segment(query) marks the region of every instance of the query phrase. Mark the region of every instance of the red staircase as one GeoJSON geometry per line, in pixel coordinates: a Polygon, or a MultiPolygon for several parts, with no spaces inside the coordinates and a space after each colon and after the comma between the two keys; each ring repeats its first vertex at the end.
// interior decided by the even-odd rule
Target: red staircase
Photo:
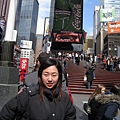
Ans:
{"type": "Polygon", "coordinates": [[[78,66],[70,61],[69,62],[68,68],[67,71],[69,75],[68,77],[68,81],[70,89],[72,94],[91,94],[94,90],[97,85],[100,84],[106,85],[108,89],[114,84],[118,84],[119,83],[120,85],[120,73],[118,72],[112,72],[105,70],[103,70],[101,64],[99,63],[97,63],[97,66],[95,72],[96,78],[93,82],[92,87],[91,85],[91,89],[87,89],[84,82],[83,78],[86,71],[85,67],[84,69],[85,61],[83,61],[85,60],[81,61],[79,66],[78,66]]]}

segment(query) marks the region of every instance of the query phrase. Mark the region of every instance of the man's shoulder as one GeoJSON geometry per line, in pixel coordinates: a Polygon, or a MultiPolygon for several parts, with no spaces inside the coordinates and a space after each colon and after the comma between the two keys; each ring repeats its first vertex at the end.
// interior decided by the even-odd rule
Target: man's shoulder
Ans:
{"type": "Polygon", "coordinates": [[[35,72],[32,72],[26,75],[25,78],[33,75],[38,75],[38,71],[33,71],[35,72]]]}
{"type": "Polygon", "coordinates": [[[38,83],[38,71],[35,71],[31,73],[26,75],[25,78],[25,85],[27,86],[31,86],[29,85],[38,83]]]}

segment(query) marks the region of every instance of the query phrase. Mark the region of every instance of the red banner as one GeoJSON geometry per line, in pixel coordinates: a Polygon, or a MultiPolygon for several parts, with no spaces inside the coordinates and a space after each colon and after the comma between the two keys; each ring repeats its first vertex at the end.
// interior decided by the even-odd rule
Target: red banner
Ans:
{"type": "Polygon", "coordinates": [[[29,73],[28,72],[28,58],[20,58],[20,69],[22,70],[26,70],[26,73],[25,74],[29,73]]]}

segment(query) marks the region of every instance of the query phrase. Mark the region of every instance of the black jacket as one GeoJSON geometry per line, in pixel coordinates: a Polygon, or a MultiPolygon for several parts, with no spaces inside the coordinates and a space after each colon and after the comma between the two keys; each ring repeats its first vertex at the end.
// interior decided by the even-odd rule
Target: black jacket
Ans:
{"type": "Polygon", "coordinates": [[[19,94],[8,102],[2,109],[0,113],[0,120],[14,120],[16,117],[17,115],[17,120],[76,120],[76,112],[75,108],[72,103],[70,99],[69,98],[68,94],[67,94],[64,92],[65,95],[59,100],[57,96],[53,97],[50,90],[48,90],[44,91],[44,97],[47,101],[47,108],[46,106],[44,102],[40,101],[39,91],[37,87],[33,87],[32,89],[25,90],[21,93],[19,94]],[[50,115],[49,113],[48,111],[50,111],[50,115]],[[47,109],[48,106],[49,110],[47,109]],[[33,92],[32,90],[33,88],[33,92]]]}
{"type": "Polygon", "coordinates": [[[89,68],[86,72],[87,80],[88,82],[92,82],[93,80],[93,72],[92,67],[90,70],[89,68]]]}
{"type": "Polygon", "coordinates": [[[90,100],[89,101],[89,105],[91,108],[91,114],[88,114],[88,119],[91,120],[95,120],[96,118],[96,112],[98,107],[98,103],[95,99],[95,97],[90,100]]]}
{"type": "Polygon", "coordinates": [[[112,94],[105,94],[103,95],[99,95],[95,97],[97,98],[95,98],[98,102],[99,106],[97,110],[96,119],[97,120],[113,120],[114,116],[115,117],[120,104],[120,97],[116,95],[112,94]]]}

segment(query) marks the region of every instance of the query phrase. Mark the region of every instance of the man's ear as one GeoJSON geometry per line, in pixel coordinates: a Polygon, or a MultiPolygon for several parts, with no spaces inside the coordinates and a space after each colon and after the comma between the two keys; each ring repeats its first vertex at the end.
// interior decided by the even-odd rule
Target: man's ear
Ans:
{"type": "Polygon", "coordinates": [[[40,65],[40,61],[38,61],[37,64],[40,65]]]}

